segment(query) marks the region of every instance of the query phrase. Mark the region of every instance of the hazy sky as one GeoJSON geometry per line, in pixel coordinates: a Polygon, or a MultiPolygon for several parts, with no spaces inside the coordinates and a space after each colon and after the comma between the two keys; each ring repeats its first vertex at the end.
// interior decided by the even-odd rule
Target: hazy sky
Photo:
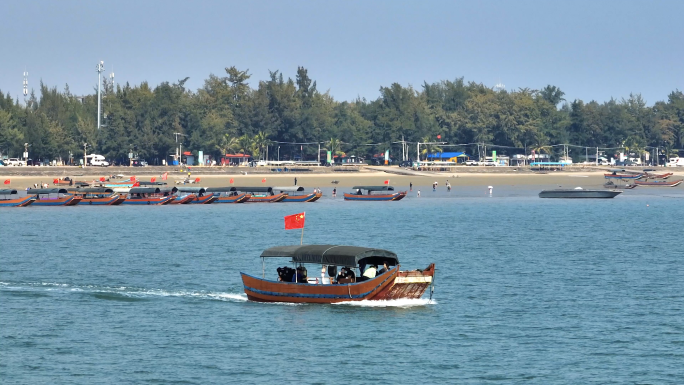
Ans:
{"type": "Polygon", "coordinates": [[[297,66],[304,66],[321,91],[329,90],[337,100],[351,100],[358,96],[373,100],[379,96],[379,88],[395,82],[420,89],[424,81],[430,82],[461,77],[492,87],[500,81],[510,90],[522,87],[537,89],[549,84],[562,88],[568,100],[576,99],[604,101],[640,92],[649,105],[684,87],[684,1],[552,1],[347,1],[70,1],[27,1],[3,0],[0,9],[0,90],[15,97],[21,94],[23,69],[29,71],[29,87],[38,90],[40,80],[61,90],[68,83],[73,94],[89,93],[97,83],[96,62],[104,59],[106,76],[114,69],[117,83],[149,81],[151,85],[191,77],[185,85],[197,90],[211,72],[223,77],[228,66],[251,70],[250,86],[268,78],[269,70],[279,70],[287,77],[295,77],[297,66]]]}

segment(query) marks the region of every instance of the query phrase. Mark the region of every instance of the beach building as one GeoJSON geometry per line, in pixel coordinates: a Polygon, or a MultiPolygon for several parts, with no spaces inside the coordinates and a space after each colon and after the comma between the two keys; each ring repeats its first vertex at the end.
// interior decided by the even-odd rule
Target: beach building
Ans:
{"type": "Polygon", "coordinates": [[[428,160],[431,161],[452,162],[457,164],[464,163],[471,158],[469,155],[463,152],[438,152],[436,153],[432,153],[427,156],[428,160]]]}
{"type": "Polygon", "coordinates": [[[238,154],[225,154],[220,160],[220,164],[223,166],[238,166],[242,164],[248,163],[251,159],[251,155],[247,154],[240,153],[238,154]]]}

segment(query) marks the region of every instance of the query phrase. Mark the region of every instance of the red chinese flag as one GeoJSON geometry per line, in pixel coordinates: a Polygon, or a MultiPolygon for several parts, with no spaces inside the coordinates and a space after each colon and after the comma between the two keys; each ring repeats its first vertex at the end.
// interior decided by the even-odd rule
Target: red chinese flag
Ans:
{"type": "Polygon", "coordinates": [[[152,177],[151,180],[151,182],[156,182],[156,177],[152,177]]]}
{"type": "Polygon", "coordinates": [[[168,174],[166,171],[162,176],[162,180],[167,180],[168,174]]]}
{"type": "Polygon", "coordinates": [[[441,139],[441,135],[437,135],[437,139],[441,139]]]}
{"type": "Polygon", "coordinates": [[[389,185],[390,180],[389,182],[389,180],[385,180],[384,183],[384,184],[389,185]]]}
{"type": "Polygon", "coordinates": [[[196,178],[194,182],[197,183],[199,183],[200,182],[200,178],[196,178]]]}
{"type": "Polygon", "coordinates": [[[106,178],[105,180],[105,177],[101,177],[99,178],[100,182],[105,182],[106,178]]]}
{"type": "Polygon", "coordinates": [[[291,215],[284,217],[285,229],[285,230],[296,229],[300,229],[304,227],[305,221],[305,213],[301,213],[297,214],[291,215]]]}
{"type": "Polygon", "coordinates": [[[133,187],[139,187],[140,185],[140,183],[139,182],[135,182],[132,186],[133,187]]]}
{"type": "MultiPolygon", "coordinates": [[[[59,180],[57,179],[53,179],[53,184],[58,184],[59,180]]],[[[9,184],[7,180],[5,184],[9,184]]]]}
{"type": "Polygon", "coordinates": [[[266,182],[266,178],[263,178],[262,181],[262,183],[265,183],[266,182]]]}
{"type": "Polygon", "coordinates": [[[4,182],[5,186],[6,185],[11,183],[10,179],[6,179],[4,182]]]}
{"type": "Polygon", "coordinates": [[[136,176],[131,176],[130,179],[131,181],[135,182],[136,180],[136,176]]]}
{"type": "Polygon", "coordinates": [[[234,180],[232,177],[229,182],[231,184],[235,183],[234,182],[234,180]]]}

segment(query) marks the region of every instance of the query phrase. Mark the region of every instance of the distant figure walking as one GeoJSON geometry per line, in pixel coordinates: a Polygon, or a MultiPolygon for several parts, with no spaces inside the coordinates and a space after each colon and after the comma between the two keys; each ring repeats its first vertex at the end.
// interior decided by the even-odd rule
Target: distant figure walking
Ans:
{"type": "Polygon", "coordinates": [[[412,191],[412,182],[410,182],[410,191],[412,191]]]}
{"type": "Polygon", "coordinates": [[[332,192],[332,197],[336,197],[336,188],[334,188],[332,192]]]}
{"type": "Polygon", "coordinates": [[[489,195],[491,196],[492,194],[493,186],[488,186],[489,195]]]}
{"type": "Polygon", "coordinates": [[[294,184],[296,187],[297,183],[297,179],[295,176],[294,180],[294,184]]]}
{"type": "Polygon", "coordinates": [[[451,190],[451,184],[447,181],[446,187],[447,185],[447,191],[450,192],[451,190]]]}
{"type": "Polygon", "coordinates": [[[420,190],[418,190],[417,195],[417,197],[420,197],[421,193],[420,194],[420,190]]]}
{"type": "Polygon", "coordinates": [[[436,190],[436,188],[438,184],[439,183],[435,181],[433,184],[433,192],[437,191],[436,190]]]}

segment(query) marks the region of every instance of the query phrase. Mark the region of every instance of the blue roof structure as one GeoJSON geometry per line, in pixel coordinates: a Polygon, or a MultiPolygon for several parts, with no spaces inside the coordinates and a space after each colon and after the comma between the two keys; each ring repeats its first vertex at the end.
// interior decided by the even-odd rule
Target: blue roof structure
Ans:
{"type": "Polygon", "coordinates": [[[469,155],[463,152],[442,152],[440,153],[432,153],[428,155],[428,159],[449,159],[455,157],[470,157],[469,155]]]}

